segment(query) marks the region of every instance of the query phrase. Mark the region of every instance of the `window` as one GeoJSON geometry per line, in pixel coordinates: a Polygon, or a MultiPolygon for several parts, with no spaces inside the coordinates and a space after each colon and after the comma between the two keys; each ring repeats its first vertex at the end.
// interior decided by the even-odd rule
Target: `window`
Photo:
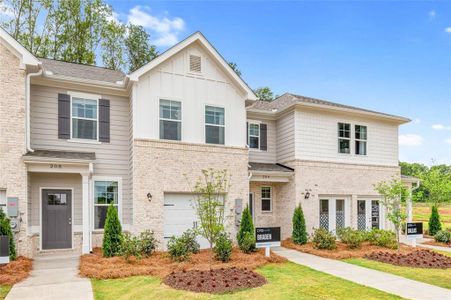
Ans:
{"type": "Polygon", "coordinates": [[[105,222],[107,210],[111,202],[118,210],[119,200],[119,186],[118,181],[99,181],[94,182],[94,229],[103,229],[105,222]]]}
{"type": "Polygon", "coordinates": [[[6,215],[7,211],[7,203],[6,190],[0,190],[0,210],[4,210],[3,211],[6,215]]]}
{"type": "Polygon", "coordinates": [[[71,104],[72,138],[77,139],[83,139],[98,140],[98,100],[91,99],[87,99],[76,97],[72,97],[71,104]]]}
{"type": "Polygon", "coordinates": [[[319,226],[324,229],[329,230],[329,200],[327,199],[320,199],[320,213],[319,226]]]}
{"type": "Polygon", "coordinates": [[[258,124],[250,123],[249,126],[249,130],[248,135],[249,139],[248,144],[251,149],[259,149],[260,131],[260,125],[258,124]]]}
{"type": "Polygon", "coordinates": [[[358,155],[366,155],[367,153],[367,127],[365,126],[359,125],[355,125],[355,154],[358,155]]]}
{"type": "Polygon", "coordinates": [[[175,140],[181,140],[181,102],[176,101],[164,100],[160,100],[160,139],[175,140]]]}
{"type": "Polygon", "coordinates": [[[345,200],[343,199],[336,199],[336,229],[344,228],[345,226],[345,200]]]}
{"type": "Polygon", "coordinates": [[[224,134],[225,128],[224,123],[225,125],[224,114],[224,108],[208,106],[206,106],[205,111],[205,125],[206,123],[205,131],[206,143],[213,144],[224,144],[224,134]]]}
{"type": "Polygon", "coordinates": [[[350,154],[350,136],[351,138],[350,131],[350,124],[346,123],[338,123],[338,149],[339,153],[350,154]]]}
{"type": "Polygon", "coordinates": [[[272,200],[271,187],[262,187],[261,190],[261,210],[264,211],[271,212],[272,210],[272,200]]]}

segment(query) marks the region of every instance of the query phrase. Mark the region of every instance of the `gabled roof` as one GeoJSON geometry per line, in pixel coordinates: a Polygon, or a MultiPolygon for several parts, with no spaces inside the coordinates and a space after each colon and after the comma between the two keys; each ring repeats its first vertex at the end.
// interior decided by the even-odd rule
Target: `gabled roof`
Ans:
{"type": "Polygon", "coordinates": [[[130,74],[129,76],[131,81],[138,81],[139,77],[156,67],[168,59],[181,51],[195,42],[199,42],[208,52],[216,61],[222,68],[224,72],[230,76],[237,85],[241,87],[243,91],[247,93],[247,99],[252,100],[257,100],[257,98],[252,90],[241,77],[237,75],[233,69],[229,66],[227,62],[219,53],[207,39],[200,32],[196,32],[184,40],[175,45],[142,67],[130,74]]]}
{"type": "Polygon", "coordinates": [[[285,93],[273,101],[270,102],[266,101],[257,101],[252,105],[248,107],[249,110],[254,111],[267,111],[275,114],[283,111],[296,105],[301,105],[345,112],[350,112],[363,114],[381,118],[389,119],[401,123],[406,123],[410,121],[410,119],[403,117],[370,110],[366,109],[342,104],[294,94],[289,93],[285,93]]]}
{"type": "Polygon", "coordinates": [[[25,66],[27,65],[34,66],[38,66],[40,63],[40,61],[24,47],[17,41],[5,30],[1,27],[0,28],[0,42],[6,46],[9,49],[20,59],[21,65],[25,66]]]}

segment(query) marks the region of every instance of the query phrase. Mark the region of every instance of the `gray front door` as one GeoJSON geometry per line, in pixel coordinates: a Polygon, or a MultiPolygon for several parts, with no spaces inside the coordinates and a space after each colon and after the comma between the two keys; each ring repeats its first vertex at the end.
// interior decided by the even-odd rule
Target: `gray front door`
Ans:
{"type": "Polygon", "coordinates": [[[72,195],[71,190],[59,189],[42,189],[42,249],[59,249],[72,248],[72,218],[71,214],[72,208],[72,195]]]}

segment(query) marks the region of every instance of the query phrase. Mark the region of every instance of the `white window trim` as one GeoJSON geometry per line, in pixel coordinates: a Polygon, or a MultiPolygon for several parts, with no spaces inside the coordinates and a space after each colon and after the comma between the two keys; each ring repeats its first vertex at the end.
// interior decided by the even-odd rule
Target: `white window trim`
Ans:
{"type": "Polygon", "coordinates": [[[271,186],[261,186],[260,190],[261,200],[260,198],[261,204],[260,202],[261,207],[260,208],[262,213],[272,213],[273,209],[273,191],[271,186]],[[263,210],[262,200],[270,200],[270,210],[263,210]],[[263,198],[263,192],[261,191],[265,188],[269,188],[270,194],[270,198],[263,198]]]}
{"type": "MultiPolygon", "coordinates": [[[[116,181],[118,184],[118,213],[119,221],[123,227],[122,214],[122,177],[100,176],[93,176],[92,179],[91,204],[90,205],[92,210],[91,217],[91,230],[94,232],[104,232],[104,229],[96,229],[95,226],[94,222],[95,214],[95,209],[94,209],[96,205],[95,202],[95,182],[98,181],[116,181]]],[[[109,204],[107,205],[102,204],[97,206],[109,206],[109,204]]]]}
{"type": "Polygon", "coordinates": [[[350,155],[353,153],[352,138],[353,132],[352,128],[353,128],[352,123],[344,122],[337,122],[337,137],[338,147],[337,151],[339,155],[350,155]],[[340,132],[339,125],[341,124],[348,124],[349,126],[349,138],[341,137],[340,136],[340,132]],[[340,152],[340,140],[348,140],[349,142],[349,153],[340,152]]]}
{"type": "Polygon", "coordinates": [[[184,117],[183,110],[183,104],[181,100],[176,100],[168,98],[160,97],[159,100],[159,107],[158,105],[159,112],[159,116],[158,127],[159,127],[158,131],[158,135],[160,140],[171,141],[182,141],[183,139],[183,115],[184,117]],[[163,139],[160,137],[160,133],[161,127],[160,122],[161,120],[165,121],[169,121],[178,122],[181,124],[180,127],[180,140],[163,139]],[[162,118],[160,115],[160,110],[161,100],[171,101],[180,103],[180,110],[181,116],[180,120],[169,119],[167,118],[162,118]]]}
{"type": "Polygon", "coordinates": [[[363,157],[368,155],[368,126],[366,125],[354,124],[354,154],[358,156],[363,156],[363,157]],[[356,130],[356,126],[365,127],[366,129],[366,139],[357,139],[355,136],[356,130]],[[366,145],[365,150],[365,154],[358,154],[356,153],[357,149],[355,146],[355,142],[357,142],[357,141],[361,142],[365,142],[366,145]]]}
{"type": "Polygon", "coordinates": [[[204,125],[203,129],[204,135],[204,141],[206,144],[213,145],[217,145],[221,146],[222,145],[226,145],[226,110],[224,106],[222,106],[214,104],[205,104],[204,107],[204,116],[203,114],[204,125]],[[224,142],[223,144],[207,143],[206,140],[206,128],[207,124],[209,126],[223,127],[224,129],[224,142]],[[224,125],[207,123],[206,120],[206,110],[207,106],[208,106],[216,108],[222,108],[224,111],[224,125]]]}
{"type": "Polygon", "coordinates": [[[249,149],[254,150],[260,150],[260,138],[261,140],[260,133],[260,123],[254,122],[248,122],[248,143],[249,149]],[[253,137],[257,137],[258,139],[258,144],[257,148],[251,148],[250,145],[250,140],[251,136],[253,137]],[[254,135],[251,135],[250,130],[250,126],[252,125],[257,125],[258,127],[258,136],[254,135]]]}
{"type": "MultiPolygon", "coordinates": [[[[92,94],[68,91],[67,94],[70,95],[70,139],[66,141],[80,143],[101,144],[99,140],[99,99],[103,98],[102,97],[101,95],[92,94]],[[72,111],[72,103],[73,97],[80,98],[88,100],[95,100],[97,104],[96,115],[96,128],[97,132],[96,135],[96,139],[87,139],[73,138],[73,126],[72,122],[74,117],[73,118],[72,111]]],[[[78,119],[92,120],[94,119],[87,118],[83,118],[75,117],[78,119]]]]}

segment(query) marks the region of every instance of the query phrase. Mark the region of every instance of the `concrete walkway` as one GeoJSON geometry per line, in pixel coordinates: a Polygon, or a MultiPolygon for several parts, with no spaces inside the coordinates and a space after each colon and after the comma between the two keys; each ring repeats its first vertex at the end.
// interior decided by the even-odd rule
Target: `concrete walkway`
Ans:
{"type": "Polygon", "coordinates": [[[338,277],[360,284],[409,299],[429,299],[433,300],[442,299],[451,299],[451,290],[412,280],[402,277],[362,267],[331,259],[324,258],[280,247],[270,249],[275,253],[286,258],[295,263],[306,266],[319,271],[338,277]]]}
{"type": "Polygon", "coordinates": [[[14,286],[8,294],[6,300],[20,300],[24,299],[43,300],[59,299],[72,300],[78,299],[89,300],[94,299],[90,280],[86,278],[81,278],[78,274],[79,256],[73,256],[54,254],[35,258],[33,262],[33,269],[30,277],[14,286]]]}
{"type": "MultiPolygon", "coordinates": [[[[423,238],[417,240],[416,246],[419,247],[437,250],[445,252],[450,252],[451,254],[451,247],[447,247],[441,246],[432,245],[424,244],[425,242],[434,241],[434,239],[430,238],[423,238]]],[[[405,238],[405,236],[402,236],[401,238],[401,242],[409,246],[412,246],[412,241],[405,238]]]]}

